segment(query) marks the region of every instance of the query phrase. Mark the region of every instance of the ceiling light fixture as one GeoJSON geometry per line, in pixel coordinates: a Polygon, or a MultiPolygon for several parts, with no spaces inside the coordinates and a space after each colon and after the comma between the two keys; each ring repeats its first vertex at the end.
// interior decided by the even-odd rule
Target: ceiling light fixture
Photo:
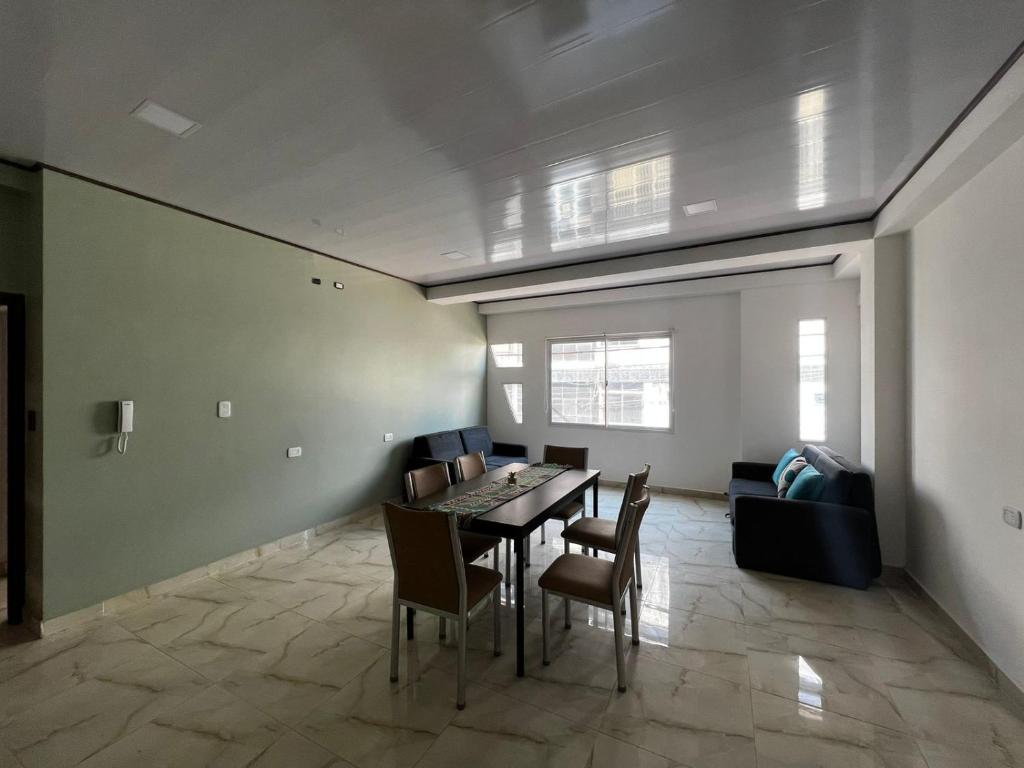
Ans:
{"type": "Polygon", "coordinates": [[[146,99],[139,104],[130,114],[140,120],[182,138],[189,136],[201,127],[199,123],[169,109],[146,99]]]}
{"type": "Polygon", "coordinates": [[[683,210],[687,216],[693,216],[708,213],[717,212],[718,208],[716,200],[712,199],[705,201],[683,205],[683,210]]]}
{"type": "Polygon", "coordinates": [[[460,260],[468,258],[468,255],[459,251],[450,251],[440,254],[444,257],[454,261],[460,260]]]}

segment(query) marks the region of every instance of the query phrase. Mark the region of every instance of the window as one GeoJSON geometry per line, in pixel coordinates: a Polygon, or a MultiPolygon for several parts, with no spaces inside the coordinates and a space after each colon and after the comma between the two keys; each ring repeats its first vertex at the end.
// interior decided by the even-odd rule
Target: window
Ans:
{"type": "Polygon", "coordinates": [[[823,318],[799,321],[799,432],[801,440],[811,442],[823,442],[826,438],[826,322],[823,318]]]}
{"type": "Polygon", "coordinates": [[[491,344],[491,350],[492,356],[496,367],[502,368],[509,367],[523,367],[523,347],[522,343],[506,343],[502,344],[491,344]]]}
{"type": "Polygon", "coordinates": [[[523,424],[523,387],[522,383],[507,383],[503,384],[504,392],[509,409],[516,424],[523,424]]]}
{"type": "Polygon", "coordinates": [[[550,419],[551,424],[577,424],[606,427],[625,427],[655,429],[671,429],[671,340],[668,334],[610,336],[549,341],[550,419]]]}

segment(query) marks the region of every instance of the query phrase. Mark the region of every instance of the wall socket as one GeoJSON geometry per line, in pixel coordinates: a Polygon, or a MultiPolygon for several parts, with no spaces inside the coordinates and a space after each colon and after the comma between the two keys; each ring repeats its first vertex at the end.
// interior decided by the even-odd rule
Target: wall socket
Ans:
{"type": "Polygon", "coordinates": [[[232,413],[231,401],[218,401],[218,418],[230,418],[232,413]]]}
{"type": "Polygon", "coordinates": [[[383,434],[383,440],[385,443],[394,441],[394,433],[388,432],[383,434]]]}
{"type": "Polygon", "coordinates": [[[1008,506],[1004,506],[1003,511],[1003,519],[1006,524],[1017,529],[1022,529],[1022,511],[1008,506]]]}
{"type": "Polygon", "coordinates": [[[287,458],[296,458],[302,456],[302,447],[291,447],[287,449],[287,458]]]}

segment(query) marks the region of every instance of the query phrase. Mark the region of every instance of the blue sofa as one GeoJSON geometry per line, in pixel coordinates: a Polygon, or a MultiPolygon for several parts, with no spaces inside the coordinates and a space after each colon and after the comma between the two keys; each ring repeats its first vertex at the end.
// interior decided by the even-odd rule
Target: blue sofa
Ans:
{"type": "Polygon", "coordinates": [[[454,459],[461,455],[483,451],[487,469],[492,470],[511,463],[528,463],[527,449],[525,445],[492,441],[488,426],[476,426],[418,436],[414,438],[412,456],[409,465],[410,469],[440,462],[448,463],[453,480],[455,476],[454,459]]]}
{"type": "Polygon", "coordinates": [[[733,551],[739,567],[864,589],[881,574],[881,559],[871,478],[864,468],[826,447],[807,445],[800,454],[825,477],[825,487],[818,501],[779,499],[772,477],[776,464],[749,462],[734,462],[729,490],[733,551]]]}

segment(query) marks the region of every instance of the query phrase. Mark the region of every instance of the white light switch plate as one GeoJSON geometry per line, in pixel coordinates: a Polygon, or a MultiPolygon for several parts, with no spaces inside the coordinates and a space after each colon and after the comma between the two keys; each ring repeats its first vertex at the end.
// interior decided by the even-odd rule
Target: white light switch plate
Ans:
{"type": "Polygon", "coordinates": [[[1022,529],[1022,511],[1015,508],[1007,506],[1003,507],[1003,519],[1006,524],[1017,529],[1022,529]]]}
{"type": "Polygon", "coordinates": [[[384,442],[392,442],[394,439],[394,434],[390,432],[386,432],[388,433],[384,433],[383,438],[384,442]]]}
{"type": "Polygon", "coordinates": [[[294,458],[301,457],[302,453],[302,447],[292,447],[287,449],[287,458],[294,458]]]}
{"type": "Polygon", "coordinates": [[[232,413],[231,402],[229,401],[218,401],[218,418],[230,418],[232,413]]]}

